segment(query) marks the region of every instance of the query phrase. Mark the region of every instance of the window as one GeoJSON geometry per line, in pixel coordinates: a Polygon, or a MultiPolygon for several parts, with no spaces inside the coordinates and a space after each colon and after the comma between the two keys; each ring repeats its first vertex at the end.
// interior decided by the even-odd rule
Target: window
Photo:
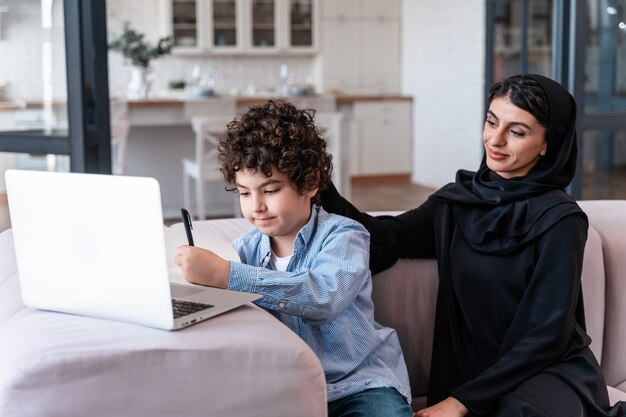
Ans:
{"type": "Polygon", "coordinates": [[[493,17],[488,24],[492,29],[493,54],[492,59],[492,80],[496,81],[520,73],[536,73],[549,76],[552,71],[551,57],[553,44],[552,37],[553,7],[552,0],[499,0],[490,2],[490,12],[493,17]]]}
{"type": "Polygon", "coordinates": [[[40,168],[84,172],[111,173],[110,156],[107,69],[107,52],[105,0],[82,2],[66,0],[0,0],[2,25],[0,29],[0,54],[4,59],[0,69],[0,152],[4,152],[0,173],[13,166],[34,169],[40,168]],[[11,20],[10,14],[20,17],[11,20]]]}
{"type": "Polygon", "coordinates": [[[486,86],[487,90],[496,80],[518,73],[537,73],[552,77],[566,86],[575,98],[578,106],[578,141],[579,157],[577,174],[569,190],[574,197],[588,199],[611,198],[626,198],[626,67],[626,0],[586,0],[574,2],[563,0],[487,0],[487,31],[486,86]]]}

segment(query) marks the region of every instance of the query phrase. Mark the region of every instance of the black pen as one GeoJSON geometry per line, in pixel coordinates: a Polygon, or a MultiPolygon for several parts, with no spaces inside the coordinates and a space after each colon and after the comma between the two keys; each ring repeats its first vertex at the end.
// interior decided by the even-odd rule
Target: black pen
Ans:
{"type": "Polygon", "coordinates": [[[194,243],[192,233],[192,227],[191,218],[189,213],[185,208],[181,208],[181,213],[187,238],[189,247],[190,246],[194,246],[194,243]]]}

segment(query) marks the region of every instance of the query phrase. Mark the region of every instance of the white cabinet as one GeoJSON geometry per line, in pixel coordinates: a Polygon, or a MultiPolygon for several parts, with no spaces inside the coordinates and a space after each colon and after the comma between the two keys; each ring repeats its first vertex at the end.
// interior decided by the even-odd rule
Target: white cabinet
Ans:
{"type": "Polygon", "coordinates": [[[401,37],[400,0],[322,0],[320,23],[322,32],[320,46],[321,53],[318,58],[318,65],[322,90],[335,90],[349,94],[397,94],[400,89],[400,69],[401,37]]]}
{"type": "Polygon", "coordinates": [[[200,16],[202,33],[201,34],[201,45],[215,51],[221,50],[224,51],[241,49],[243,45],[244,27],[242,24],[242,19],[244,15],[244,3],[236,0],[209,0],[201,3],[203,7],[201,9],[202,13],[200,16]]]}
{"type": "Polygon", "coordinates": [[[341,20],[358,18],[361,12],[359,12],[361,0],[323,0],[321,5],[322,9],[321,16],[322,20],[331,20],[336,19],[341,20]]]}
{"type": "Polygon", "coordinates": [[[317,24],[319,11],[318,10],[319,5],[317,0],[286,0],[286,7],[281,8],[287,12],[287,16],[281,20],[287,23],[287,31],[280,31],[284,33],[282,47],[292,52],[301,51],[316,51],[318,44],[318,28],[317,24]]]}
{"type": "Polygon", "coordinates": [[[200,46],[200,35],[201,31],[198,17],[201,13],[199,0],[172,0],[166,2],[166,27],[172,28],[168,33],[173,37],[175,47],[188,49],[192,50],[200,46]]]}
{"type": "Polygon", "coordinates": [[[317,25],[318,5],[317,0],[165,0],[165,24],[174,39],[175,53],[182,54],[223,53],[229,54],[300,53],[312,53],[316,51],[318,34],[317,25]]]}
{"type": "Polygon", "coordinates": [[[336,89],[347,93],[358,92],[360,80],[358,75],[360,71],[360,54],[359,49],[353,46],[360,42],[359,38],[358,23],[354,20],[322,20],[321,29],[322,45],[333,45],[333,47],[324,47],[323,53],[317,58],[323,60],[323,77],[325,89],[336,89]]]}
{"type": "Polygon", "coordinates": [[[350,123],[350,170],[352,176],[364,176],[406,174],[410,171],[411,111],[411,101],[399,100],[397,101],[358,101],[354,103],[350,123]]]}

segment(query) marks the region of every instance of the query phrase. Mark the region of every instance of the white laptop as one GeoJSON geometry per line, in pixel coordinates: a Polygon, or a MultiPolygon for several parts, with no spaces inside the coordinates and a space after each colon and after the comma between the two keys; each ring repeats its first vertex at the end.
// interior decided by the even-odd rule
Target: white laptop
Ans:
{"type": "Polygon", "coordinates": [[[31,307],[133,323],[166,330],[180,329],[258,299],[260,295],[212,288],[171,283],[168,270],[159,184],[154,178],[104,175],[13,170],[7,170],[5,176],[21,291],[24,304],[31,307]],[[175,313],[178,317],[182,311],[193,311],[188,314],[175,318],[173,300],[188,302],[175,313]]]}

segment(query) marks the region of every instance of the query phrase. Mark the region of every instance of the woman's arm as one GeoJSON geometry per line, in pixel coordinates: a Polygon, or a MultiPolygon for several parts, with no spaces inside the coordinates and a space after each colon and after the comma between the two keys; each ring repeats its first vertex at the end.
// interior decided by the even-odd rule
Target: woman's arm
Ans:
{"type": "Polygon", "coordinates": [[[576,215],[571,215],[559,221],[539,239],[536,250],[538,259],[532,275],[528,277],[526,288],[508,330],[497,361],[474,378],[461,386],[451,390],[451,394],[472,411],[480,414],[488,410],[494,400],[512,390],[527,379],[560,360],[571,341],[575,326],[575,314],[579,296],[583,254],[587,235],[587,224],[583,217],[576,215]]]}
{"type": "Polygon", "coordinates": [[[406,212],[398,216],[381,216],[375,217],[360,211],[338,193],[334,185],[330,183],[329,188],[321,193],[323,207],[326,211],[345,216],[360,222],[370,232],[370,270],[375,274],[389,268],[400,258],[436,258],[433,222],[435,209],[434,204],[430,200],[415,209],[406,212]]]}

